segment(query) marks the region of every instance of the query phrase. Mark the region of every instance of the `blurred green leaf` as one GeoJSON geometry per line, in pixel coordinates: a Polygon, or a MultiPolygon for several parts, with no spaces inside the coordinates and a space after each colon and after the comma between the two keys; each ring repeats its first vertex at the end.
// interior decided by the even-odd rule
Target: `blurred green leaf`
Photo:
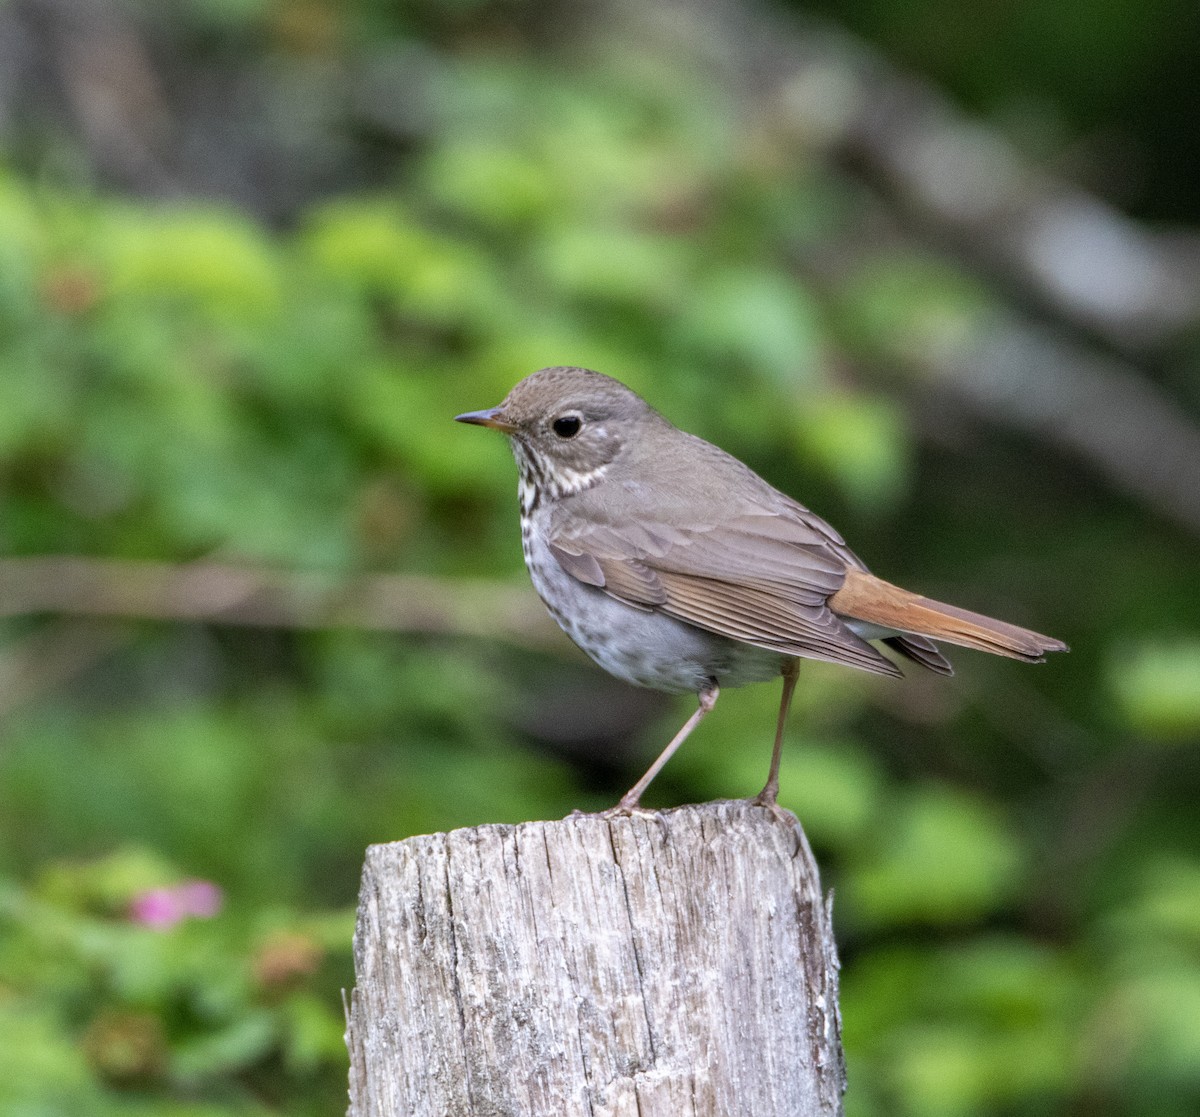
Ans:
{"type": "Polygon", "coordinates": [[[1081,1059],[1079,1032],[1085,1009],[1082,973],[1064,954],[1011,937],[988,936],[973,942],[880,951],[847,977],[842,993],[848,1044],[873,1050],[880,1063],[874,1070],[884,1097],[879,1109],[898,1114],[969,1114],[993,1111],[994,1106],[1026,1113],[1067,1093],[1081,1059]]]}
{"type": "Polygon", "coordinates": [[[642,310],[656,307],[673,313],[687,292],[693,261],[689,246],[675,238],[648,235],[643,232],[620,227],[571,225],[550,228],[535,249],[535,263],[553,289],[566,296],[625,302],[642,310]]]}
{"type": "Polygon", "coordinates": [[[911,482],[911,450],[904,422],[895,405],[880,396],[843,395],[807,396],[802,406],[797,407],[794,420],[799,448],[823,470],[836,479],[851,500],[868,512],[877,512],[894,504],[904,496],[911,482]]]}
{"type": "Polygon", "coordinates": [[[779,272],[742,268],[735,264],[712,270],[704,281],[696,285],[678,327],[683,343],[714,361],[733,360],[737,365],[759,372],[778,389],[814,383],[818,378],[822,337],[813,303],[803,288],[788,276],[779,272]]]}
{"type": "Polygon", "coordinates": [[[325,1063],[341,1063],[346,1049],[346,1022],[339,1005],[332,1005],[327,1001],[308,995],[298,994],[289,998],[284,1009],[285,1030],[284,1043],[285,1058],[291,1067],[309,1072],[325,1063]]]}
{"type": "Polygon", "coordinates": [[[843,903],[854,920],[875,927],[927,922],[953,925],[973,922],[1005,901],[1020,880],[1021,848],[997,811],[977,798],[944,786],[928,786],[903,793],[892,801],[880,823],[873,848],[842,891],[843,903]]]}
{"type": "Polygon", "coordinates": [[[987,320],[990,303],[979,282],[964,271],[937,259],[905,253],[875,256],[844,285],[839,298],[844,322],[852,339],[873,356],[912,363],[913,368],[926,368],[939,353],[960,353],[987,320]]]}
{"type": "Polygon", "coordinates": [[[881,812],[886,794],[884,777],[865,750],[850,743],[836,744],[792,740],[781,763],[781,785],[787,789],[783,796],[786,806],[797,814],[813,841],[841,850],[870,840],[868,836],[881,812]]]}
{"type": "Polygon", "coordinates": [[[1124,642],[1110,669],[1110,682],[1121,710],[1134,731],[1167,741],[1194,741],[1200,732],[1200,641],[1179,640],[1171,642],[1124,642]]]}
{"type": "Polygon", "coordinates": [[[0,1109],[8,1113],[48,1114],[99,1113],[103,1104],[102,1089],[92,1076],[80,1049],[64,1032],[51,1005],[33,998],[19,1000],[6,993],[0,997],[0,1109]]]}
{"type": "Polygon", "coordinates": [[[107,267],[107,285],[111,297],[148,300],[151,304],[176,297],[184,308],[191,306],[229,324],[261,324],[279,310],[283,299],[275,249],[261,232],[229,212],[206,212],[191,208],[168,214],[149,214],[128,209],[112,214],[103,229],[103,251],[107,267]]]}
{"type": "Polygon", "coordinates": [[[172,1072],[185,1081],[234,1071],[260,1060],[273,1048],[277,1039],[277,1024],[273,1013],[264,1009],[250,1012],[234,1020],[226,1027],[196,1036],[176,1046],[172,1061],[172,1072]]]}
{"type": "Polygon", "coordinates": [[[493,141],[448,145],[437,152],[424,166],[431,194],[442,203],[488,226],[519,229],[538,221],[553,204],[555,183],[543,165],[529,155],[493,141]]]}

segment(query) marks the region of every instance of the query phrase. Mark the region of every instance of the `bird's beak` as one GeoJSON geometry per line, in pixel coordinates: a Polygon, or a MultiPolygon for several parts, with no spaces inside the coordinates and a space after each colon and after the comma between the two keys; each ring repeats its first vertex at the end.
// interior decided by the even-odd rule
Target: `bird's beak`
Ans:
{"type": "Polygon", "coordinates": [[[516,426],[506,420],[501,406],[496,408],[465,413],[455,417],[455,421],[476,425],[480,425],[509,434],[516,430],[516,426]]]}

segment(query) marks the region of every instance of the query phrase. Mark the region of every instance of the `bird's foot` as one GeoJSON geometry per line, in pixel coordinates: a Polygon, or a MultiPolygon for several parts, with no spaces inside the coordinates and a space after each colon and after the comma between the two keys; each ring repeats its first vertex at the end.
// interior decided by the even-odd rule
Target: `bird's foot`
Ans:
{"type": "Polygon", "coordinates": [[[620,800],[617,804],[600,813],[600,817],[608,819],[636,817],[652,817],[658,814],[658,811],[640,806],[639,798],[632,798],[627,795],[620,800]]]}
{"type": "Polygon", "coordinates": [[[776,820],[789,826],[794,826],[797,820],[793,813],[779,806],[777,799],[777,789],[773,789],[767,786],[758,795],[749,800],[751,805],[761,807],[769,811],[776,820]]]}

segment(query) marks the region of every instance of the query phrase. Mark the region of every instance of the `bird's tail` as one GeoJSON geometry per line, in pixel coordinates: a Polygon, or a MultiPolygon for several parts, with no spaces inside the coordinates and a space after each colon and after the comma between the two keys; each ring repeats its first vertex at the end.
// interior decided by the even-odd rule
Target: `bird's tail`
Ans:
{"type": "Polygon", "coordinates": [[[902,633],[912,634],[1029,662],[1042,662],[1046,652],[1067,650],[1067,645],[1061,641],[1018,626],[924,597],[888,583],[865,571],[852,568],[847,571],[845,583],[829,600],[830,608],[840,616],[873,624],[902,633]]]}

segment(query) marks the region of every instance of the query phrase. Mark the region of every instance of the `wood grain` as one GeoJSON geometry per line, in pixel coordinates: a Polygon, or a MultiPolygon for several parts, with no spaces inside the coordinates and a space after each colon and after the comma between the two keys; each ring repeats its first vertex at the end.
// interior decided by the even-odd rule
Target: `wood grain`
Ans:
{"type": "Polygon", "coordinates": [[[844,1081],[837,1002],[837,962],[828,904],[821,894],[815,863],[800,827],[741,801],[708,803],[657,814],[610,819],[579,814],[559,821],[484,826],[371,847],[364,868],[355,946],[356,977],[348,1028],[352,1117],[481,1115],[685,1117],[690,1114],[802,1117],[840,1113],[844,1081]]]}

